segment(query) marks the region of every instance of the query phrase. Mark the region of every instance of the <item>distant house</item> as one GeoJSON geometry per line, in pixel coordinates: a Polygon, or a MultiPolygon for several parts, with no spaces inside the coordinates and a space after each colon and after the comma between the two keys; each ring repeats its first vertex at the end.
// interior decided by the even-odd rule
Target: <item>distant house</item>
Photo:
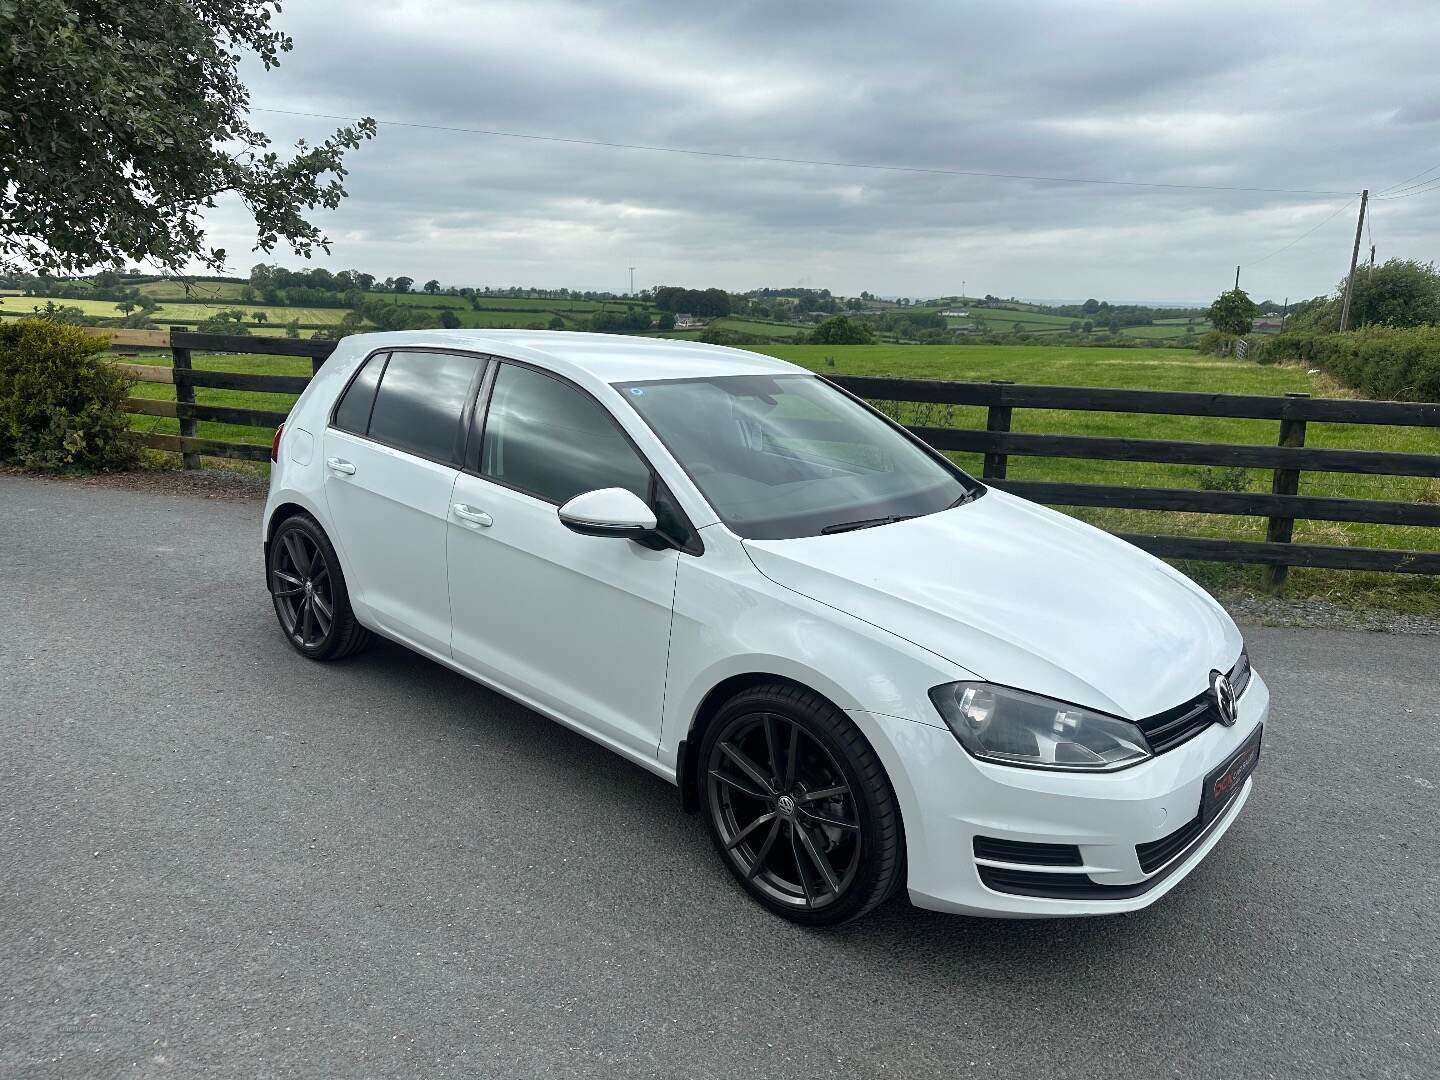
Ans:
{"type": "Polygon", "coordinates": [[[956,333],[971,333],[976,332],[977,328],[974,323],[961,323],[949,327],[950,331],[956,333]]]}
{"type": "Polygon", "coordinates": [[[940,316],[948,317],[954,317],[965,318],[969,316],[968,311],[958,310],[947,310],[939,312],[940,316]]]}
{"type": "Polygon", "coordinates": [[[677,313],[675,320],[675,329],[690,329],[703,327],[705,323],[703,319],[700,319],[689,313],[677,313]]]}
{"type": "Polygon", "coordinates": [[[1283,327],[1283,319],[1277,314],[1263,317],[1252,320],[1252,332],[1279,332],[1283,327]]]}

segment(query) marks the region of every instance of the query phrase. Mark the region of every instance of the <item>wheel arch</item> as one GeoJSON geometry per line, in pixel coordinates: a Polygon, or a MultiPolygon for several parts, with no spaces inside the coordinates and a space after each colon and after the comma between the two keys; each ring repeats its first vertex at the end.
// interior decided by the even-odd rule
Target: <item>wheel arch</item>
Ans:
{"type": "Polygon", "coordinates": [[[313,511],[308,507],[298,502],[286,501],[278,504],[271,510],[265,524],[265,528],[263,545],[267,588],[269,588],[269,576],[270,546],[276,531],[283,522],[301,513],[314,517],[313,511]]]}
{"type": "Polygon", "coordinates": [[[265,522],[263,548],[266,586],[268,591],[270,585],[268,572],[272,540],[278,528],[288,519],[303,514],[311,517],[328,539],[340,564],[340,572],[348,584],[351,580],[347,556],[337,538],[327,526],[321,513],[298,493],[290,491],[268,511],[268,516],[265,522]]]}
{"type": "MultiPolygon", "coordinates": [[[[763,685],[782,685],[794,687],[816,696],[847,717],[852,713],[836,701],[834,696],[799,678],[764,670],[753,670],[732,674],[718,681],[704,695],[692,715],[686,734],[677,747],[676,775],[683,807],[688,813],[700,809],[699,791],[700,747],[709,724],[725,703],[746,690],[763,685]]],[[[856,725],[861,737],[876,755],[893,789],[894,781],[885,765],[885,755],[881,755],[861,726],[856,725]]]]}

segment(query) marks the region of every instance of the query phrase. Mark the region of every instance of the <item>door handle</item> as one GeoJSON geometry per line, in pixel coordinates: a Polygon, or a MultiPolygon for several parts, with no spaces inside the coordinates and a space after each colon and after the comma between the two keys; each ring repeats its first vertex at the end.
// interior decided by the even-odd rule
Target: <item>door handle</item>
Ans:
{"type": "Polygon", "coordinates": [[[490,527],[493,523],[493,519],[489,514],[465,504],[453,504],[452,508],[457,517],[468,523],[483,527],[490,527]]]}
{"type": "Polygon", "coordinates": [[[326,464],[329,469],[336,473],[348,475],[353,475],[356,471],[356,467],[352,463],[336,457],[327,458],[326,464]]]}

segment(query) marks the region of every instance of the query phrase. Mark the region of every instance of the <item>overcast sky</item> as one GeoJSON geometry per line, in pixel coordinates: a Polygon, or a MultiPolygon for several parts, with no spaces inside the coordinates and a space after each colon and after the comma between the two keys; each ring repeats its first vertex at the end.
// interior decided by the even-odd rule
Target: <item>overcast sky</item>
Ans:
{"type": "MultiPolygon", "coordinates": [[[[521,285],[626,290],[632,265],[637,287],[668,283],[733,289],[794,285],[917,296],[984,292],[1033,298],[1207,300],[1229,285],[1240,262],[1243,284],[1257,299],[1325,293],[1345,273],[1355,222],[1354,204],[1281,254],[1270,254],[1340,210],[1348,196],[1188,190],[1039,182],[740,161],[386,126],[386,119],[732,153],[954,170],[1343,192],[1392,186],[1440,162],[1440,16],[1431,0],[1380,6],[1189,3],[754,3],[365,0],[289,2],[280,20],[296,47],[272,73],[246,67],[254,105],[378,118],[380,136],[351,155],[350,198],[323,219],[335,248],[320,264],[464,285],[521,285]]],[[[1440,234],[1440,188],[1431,194],[1371,202],[1378,257],[1434,258],[1440,234]]],[[[212,213],[212,236],[242,274],[255,259],[241,216],[228,206],[212,213]]],[[[256,113],[255,120],[281,144],[328,135],[337,122],[256,113]]],[[[300,264],[285,248],[275,261],[300,264]]]]}

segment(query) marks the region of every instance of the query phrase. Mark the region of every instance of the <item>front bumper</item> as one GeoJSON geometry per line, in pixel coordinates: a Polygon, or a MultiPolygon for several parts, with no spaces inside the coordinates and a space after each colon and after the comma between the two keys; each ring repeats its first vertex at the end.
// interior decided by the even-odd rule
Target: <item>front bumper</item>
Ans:
{"type": "Polygon", "coordinates": [[[1197,823],[1205,776],[1244,743],[1269,716],[1269,690],[1257,673],[1239,703],[1239,718],[1232,728],[1214,724],[1181,746],[1133,768],[1109,774],[1079,775],[1009,767],[977,761],[964,751],[948,730],[907,722],[904,731],[892,728],[906,781],[896,785],[906,822],[910,897],[917,906],[974,915],[1016,917],[1095,915],[1136,910],[1157,901],[1199,864],[1229,828],[1248,799],[1254,781],[1250,779],[1210,823],[1197,823]],[[1081,864],[1047,866],[976,855],[976,836],[1002,841],[1077,847],[1081,864]],[[1161,863],[1150,857],[1144,870],[1137,848],[1169,837],[1175,838],[1161,863]],[[1066,887],[1052,890],[1012,885],[1013,881],[1037,882],[1043,874],[1064,875],[1066,887]],[[1013,892],[991,887],[981,877],[987,866],[986,877],[1013,892]],[[1062,895],[1022,895],[1049,891],[1062,895]]]}

